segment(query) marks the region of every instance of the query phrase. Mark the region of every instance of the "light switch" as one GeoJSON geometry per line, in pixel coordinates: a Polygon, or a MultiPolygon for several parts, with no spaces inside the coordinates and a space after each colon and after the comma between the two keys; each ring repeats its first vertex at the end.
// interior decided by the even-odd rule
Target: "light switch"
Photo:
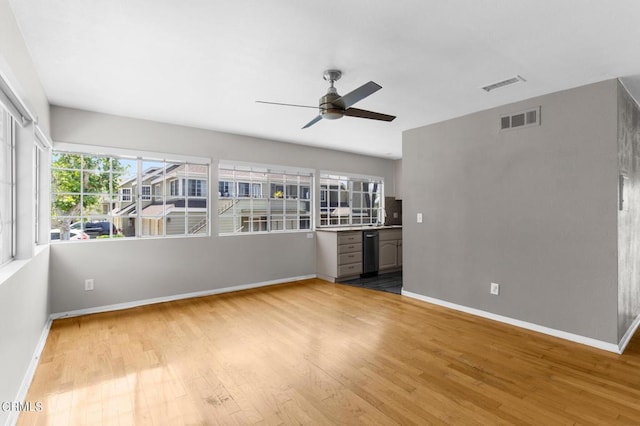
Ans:
{"type": "Polygon", "coordinates": [[[422,223],[423,221],[423,214],[421,213],[417,213],[417,223],[422,223]]]}

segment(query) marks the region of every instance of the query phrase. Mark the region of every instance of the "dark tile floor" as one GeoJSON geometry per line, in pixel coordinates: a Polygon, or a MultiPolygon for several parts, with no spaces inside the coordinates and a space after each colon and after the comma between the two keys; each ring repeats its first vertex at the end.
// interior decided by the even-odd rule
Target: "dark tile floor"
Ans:
{"type": "Polygon", "coordinates": [[[375,290],[388,292],[396,294],[401,294],[402,284],[402,271],[397,272],[382,274],[372,277],[362,278],[346,281],[343,284],[375,290]]]}

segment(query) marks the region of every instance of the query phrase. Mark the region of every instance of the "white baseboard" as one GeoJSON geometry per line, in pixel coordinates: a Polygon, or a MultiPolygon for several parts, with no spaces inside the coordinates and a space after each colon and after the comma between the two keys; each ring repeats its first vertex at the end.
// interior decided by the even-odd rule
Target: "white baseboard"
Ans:
{"type": "Polygon", "coordinates": [[[638,315],[627,330],[620,341],[618,345],[619,349],[619,353],[623,353],[631,339],[640,325],[640,315],[638,315]]]}
{"type": "MultiPolygon", "coordinates": [[[[579,335],[527,322],[504,316],[457,304],[402,290],[402,295],[429,303],[493,320],[556,337],[593,347],[614,353],[621,354],[623,349],[618,345],[579,335]]],[[[628,339],[632,338],[629,335],[628,339]]]]}
{"type": "Polygon", "coordinates": [[[244,290],[302,280],[316,278],[315,274],[293,277],[234,286],[188,293],[134,301],[70,311],[51,314],[50,318],[53,320],[63,318],[67,318],[97,313],[121,310],[136,307],[153,304],[206,296],[231,292],[244,290]]]}
{"type": "MultiPolygon", "coordinates": [[[[39,363],[42,352],[46,343],[53,319],[49,317],[46,322],[43,329],[26,372],[25,373],[19,389],[14,401],[20,402],[24,402],[39,363]]],[[[16,425],[20,412],[16,410],[11,410],[5,424],[7,426],[16,425]]]]}

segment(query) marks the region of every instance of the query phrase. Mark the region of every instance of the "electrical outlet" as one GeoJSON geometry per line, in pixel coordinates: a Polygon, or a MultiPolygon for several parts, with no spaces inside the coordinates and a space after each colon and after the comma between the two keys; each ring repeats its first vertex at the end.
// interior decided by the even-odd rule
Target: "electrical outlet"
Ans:
{"type": "Polygon", "coordinates": [[[312,239],[314,238],[314,234],[312,233],[307,233],[306,235],[307,239],[312,239]]]}
{"type": "Polygon", "coordinates": [[[85,291],[90,291],[94,290],[94,279],[86,279],[85,282],[85,291]]]}
{"type": "Polygon", "coordinates": [[[490,293],[493,295],[499,295],[500,288],[500,284],[492,282],[490,286],[490,293]]]}
{"type": "Polygon", "coordinates": [[[423,221],[423,214],[421,213],[417,213],[417,223],[422,223],[423,221]]]}

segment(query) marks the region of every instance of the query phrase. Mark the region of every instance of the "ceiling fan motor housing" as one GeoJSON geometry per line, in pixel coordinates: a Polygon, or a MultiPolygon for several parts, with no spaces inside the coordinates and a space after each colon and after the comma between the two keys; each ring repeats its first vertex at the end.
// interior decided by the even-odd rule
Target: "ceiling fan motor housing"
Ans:
{"type": "Polygon", "coordinates": [[[339,100],[341,97],[337,92],[337,91],[334,87],[330,87],[328,91],[324,96],[320,98],[319,102],[320,114],[323,119],[332,120],[342,118],[344,115],[344,104],[339,100]]]}

